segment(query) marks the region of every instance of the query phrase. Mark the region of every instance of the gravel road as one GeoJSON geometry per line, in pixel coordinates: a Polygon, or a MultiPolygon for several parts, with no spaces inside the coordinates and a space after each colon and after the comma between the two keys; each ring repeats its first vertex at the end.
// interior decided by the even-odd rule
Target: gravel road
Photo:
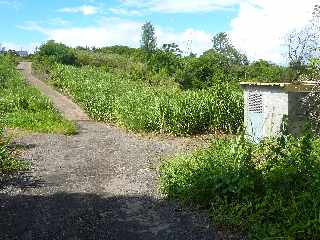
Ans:
{"type": "Polygon", "coordinates": [[[181,207],[176,203],[165,199],[157,191],[157,167],[162,159],[182,149],[185,142],[180,139],[169,139],[165,140],[147,139],[101,123],[90,121],[86,114],[69,99],[54,90],[31,75],[31,63],[24,63],[19,66],[29,82],[37,87],[52,100],[57,107],[67,118],[76,122],[79,131],[77,135],[71,136],[48,134],[31,134],[15,140],[15,144],[22,149],[22,158],[32,163],[32,168],[29,172],[21,174],[1,184],[0,197],[0,239],[126,239],[157,239],[161,240],[172,239],[215,239],[215,233],[205,213],[195,212],[181,207]]]}

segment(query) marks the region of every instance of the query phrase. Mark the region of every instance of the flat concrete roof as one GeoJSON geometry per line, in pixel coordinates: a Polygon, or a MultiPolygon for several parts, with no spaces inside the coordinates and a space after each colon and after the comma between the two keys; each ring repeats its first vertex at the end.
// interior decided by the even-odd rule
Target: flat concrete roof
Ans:
{"type": "Polygon", "coordinates": [[[274,83],[254,82],[240,82],[240,84],[242,88],[255,87],[267,89],[268,88],[280,88],[287,92],[320,92],[320,82],[312,81],[301,81],[303,82],[291,83],[274,83]]]}

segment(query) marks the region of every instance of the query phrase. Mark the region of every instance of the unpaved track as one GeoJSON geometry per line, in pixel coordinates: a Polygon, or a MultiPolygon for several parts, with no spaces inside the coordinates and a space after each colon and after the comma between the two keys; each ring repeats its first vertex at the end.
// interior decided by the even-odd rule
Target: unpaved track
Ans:
{"type": "Polygon", "coordinates": [[[86,113],[84,113],[80,107],[74,103],[68,98],[64,96],[47,85],[32,75],[32,73],[31,62],[23,62],[18,65],[18,69],[21,70],[26,79],[33,85],[37,87],[42,93],[49,97],[59,111],[64,114],[65,117],[70,120],[73,121],[89,120],[89,118],[86,113]]]}
{"type": "Polygon", "coordinates": [[[139,239],[183,239],[214,239],[214,232],[205,214],[196,213],[180,208],[174,203],[161,198],[157,190],[157,174],[155,169],[159,162],[160,158],[175,153],[180,141],[159,141],[142,139],[116,128],[100,123],[89,121],[87,115],[74,103],[31,75],[31,64],[24,63],[19,65],[29,82],[37,87],[52,100],[57,107],[68,119],[76,121],[79,131],[78,135],[72,136],[41,134],[32,134],[16,140],[16,144],[24,149],[23,158],[32,162],[32,170],[2,184],[0,192],[0,239],[139,239]]]}

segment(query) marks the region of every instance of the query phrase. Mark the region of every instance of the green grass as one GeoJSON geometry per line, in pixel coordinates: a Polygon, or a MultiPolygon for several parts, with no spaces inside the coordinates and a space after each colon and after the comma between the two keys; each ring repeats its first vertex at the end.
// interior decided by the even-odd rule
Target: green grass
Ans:
{"type": "Polygon", "coordinates": [[[14,150],[11,146],[10,141],[3,138],[3,128],[9,128],[29,130],[37,132],[71,134],[75,133],[76,129],[74,123],[66,120],[57,112],[51,102],[36,89],[26,84],[26,83],[23,77],[15,68],[15,60],[7,56],[0,55],[0,130],[0,180],[3,178],[20,171],[28,170],[29,164],[25,161],[20,160],[15,157],[14,150]]]}
{"type": "Polygon", "coordinates": [[[10,149],[10,144],[9,142],[2,139],[2,133],[3,131],[4,130],[0,129],[0,182],[2,178],[2,177],[7,176],[16,172],[21,171],[28,170],[30,165],[26,162],[18,159],[14,157],[14,155],[10,149]]]}
{"type": "Polygon", "coordinates": [[[267,141],[258,145],[253,145],[241,139],[222,139],[214,141],[208,149],[198,151],[190,155],[178,156],[164,163],[161,168],[161,190],[170,198],[178,199],[184,203],[193,204],[208,209],[217,228],[226,229],[237,233],[242,232],[248,235],[249,239],[320,239],[320,154],[319,147],[320,140],[313,139],[307,134],[301,138],[290,137],[267,141]]]}
{"type": "Polygon", "coordinates": [[[22,75],[16,70],[14,65],[8,57],[0,56],[0,89],[1,93],[0,98],[0,124],[5,127],[10,128],[19,128],[36,132],[53,133],[74,134],[76,130],[74,123],[66,120],[56,110],[48,98],[43,95],[36,89],[27,84],[26,83],[22,75]]]}
{"type": "Polygon", "coordinates": [[[100,68],[88,66],[80,68],[62,65],[55,65],[51,71],[51,83],[55,86],[73,97],[74,100],[86,110],[91,117],[99,121],[114,122],[126,128],[136,131],[169,133],[179,135],[218,131],[232,133],[236,132],[242,124],[243,114],[243,104],[241,91],[226,84],[218,85],[211,89],[206,90],[188,91],[184,91],[174,84],[150,85],[138,77],[128,76],[124,73],[108,72],[100,68]]]}

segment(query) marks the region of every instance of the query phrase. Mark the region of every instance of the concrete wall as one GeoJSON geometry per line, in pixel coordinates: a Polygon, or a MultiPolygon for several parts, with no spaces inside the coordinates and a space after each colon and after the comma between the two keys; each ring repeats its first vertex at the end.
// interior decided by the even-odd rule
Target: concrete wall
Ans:
{"type": "Polygon", "coordinates": [[[303,99],[308,95],[308,93],[300,92],[290,92],[289,94],[288,92],[289,100],[289,109],[288,124],[288,128],[289,132],[296,135],[300,135],[302,133],[306,123],[308,119],[308,113],[306,108],[303,103],[303,99]]]}
{"type": "Polygon", "coordinates": [[[264,89],[263,93],[264,105],[264,118],[265,120],[263,130],[263,135],[266,137],[274,136],[280,133],[282,124],[285,116],[288,116],[289,112],[288,103],[289,99],[288,98],[288,93],[284,92],[281,88],[275,87],[267,89],[264,89]]]}
{"type": "Polygon", "coordinates": [[[244,119],[245,126],[247,130],[246,131],[251,137],[255,142],[259,142],[262,138],[276,135],[280,132],[284,116],[288,114],[288,94],[281,88],[277,86],[251,86],[244,89],[245,114],[244,119]],[[248,98],[250,93],[262,93],[262,113],[253,113],[248,110],[249,108],[248,98]]]}

